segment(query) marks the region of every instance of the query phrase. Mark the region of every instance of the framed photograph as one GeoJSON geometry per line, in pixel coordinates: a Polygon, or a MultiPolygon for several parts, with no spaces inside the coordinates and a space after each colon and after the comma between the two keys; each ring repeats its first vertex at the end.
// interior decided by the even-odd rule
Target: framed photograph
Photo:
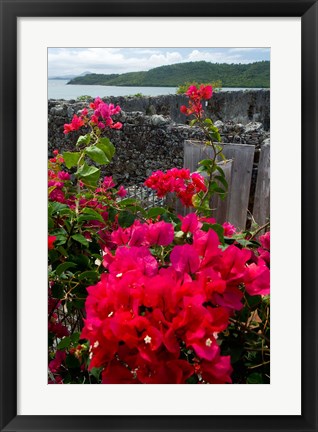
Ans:
{"type": "MultiPolygon", "coordinates": [[[[0,0],[1,28],[1,174],[0,212],[1,342],[0,384],[1,400],[0,421],[1,431],[125,431],[209,431],[317,431],[317,272],[316,267],[317,245],[317,66],[318,58],[317,29],[318,1],[287,0],[282,2],[209,0],[189,3],[183,0],[171,2],[109,1],[77,2],[69,0],[62,3],[0,0]],[[217,378],[198,372],[196,383],[209,383],[214,385],[180,386],[151,381],[145,383],[137,366],[135,374],[136,382],[147,386],[129,386],[127,380],[114,379],[119,365],[103,374],[104,385],[86,385],[85,379],[76,381],[68,377],[63,385],[48,385],[47,356],[47,237],[48,222],[47,203],[48,103],[54,82],[48,86],[48,77],[56,76],[47,69],[49,55],[59,48],[72,49],[85,55],[87,49],[93,52],[98,65],[101,48],[113,49],[107,55],[120,55],[123,47],[128,50],[142,48],[160,57],[158,48],[209,49],[230,50],[234,63],[238,50],[253,52],[256,46],[270,53],[270,108],[264,118],[270,127],[271,153],[270,179],[271,183],[271,310],[270,380],[260,380],[260,374],[252,375],[246,386],[236,379],[233,385],[220,385],[231,381],[220,373],[217,378]]],[[[185,361],[179,360],[172,367],[178,370],[178,383],[192,384],[185,361]]],[[[212,335],[201,348],[192,343],[197,358],[204,349],[203,358],[217,336],[212,335]]],[[[91,357],[100,344],[94,341],[73,350],[82,349],[91,357]]],[[[85,247],[92,239],[71,233],[74,241],[85,247]]],[[[141,334],[147,349],[157,332],[141,334]]],[[[49,383],[58,384],[58,374],[49,369],[49,383]]],[[[88,150],[85,154],[98,164],[101,155],[88,150]]],[[[109,149],[106,141],[99,141],[104,157],[109,149]]],[[[92,179],[90,171],[79,178],[83,184],[92,179]]],[[[108,119],[114,130],[121,128],[120,124],[108,119]]],[[[58,134],[53,138],[56,148],[61,148],[58,134]]],[[[93,124],[102,130],[105,126],[93,118],[93,124]]],[[[66,128],[65,136],[76,125],[71,122],[66,128]]],[[[253,100],[248,108],[251,115],[257,101],[253,100]]],[[[94,103],[90,106],[98,115],[101,111],[94,103]]],[[[60,274],[66,268],[62,258],[59,268],[60,274]]],[[[67,63],[66,50],[62,52],[62,63],[67,63]]],[[[142,315],[153,313],[150,305],[142,315]]],[[[49,154],[54,165],[57,153],[49,154]]],[[[201,88],[204,98],[210,90],[201,88]]],[[[73,122],[85,121],[85,114],[73,122]]],[[[155,115],[157,121],[165,121],[164,117],[155,115]]],[[[123,367],[129,368],[130,356],[123,367]]],[[[51,344],[63,341],[63,335],[51,344]]],[[[59,112],[57,122],[64,122],[59,112]]],[[[98,377],[89,384],[98,384],[98,377]]],[[[49,106],[55,112],[58,105],[49,106]]],[[[122,56],[122,64],[129,58],[122,56]]],[[[148,363],[151,356],[145,352],[148,363]]],[[[91,328],[86,324],[87,335],[91,328]]]]}

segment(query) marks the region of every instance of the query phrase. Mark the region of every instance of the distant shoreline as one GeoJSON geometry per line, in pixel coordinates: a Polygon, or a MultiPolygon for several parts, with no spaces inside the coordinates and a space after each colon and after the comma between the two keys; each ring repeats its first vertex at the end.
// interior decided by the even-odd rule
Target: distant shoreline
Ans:
{"type": "MultiPolygon", "coordinates": [[[[128,87],[135,88],[140,87],[138,88],[145,87],[157,87],[174,88],[177,86],[173,85],[148,85],[148,84],[143,86],[141,85],[130,85],[122,84],[124,85],[100,84],[87,84],[89,83],[82,84],[78,84],[69,82],[65,84],[68,85],[72,85],[77,86],[75,85],[81,86],[83,85],[92,86],[96,85],[106,87],[128,87]]],[[[235,89],[236,88],[257,89],[262,89],[260,90],[266,89],[270,90],[270,87],[256,87],[258,88],[247,86],[227,86],[223,88],[231,88],[235,89]]],[[[222,91],[222,88],[218,89],[222,91]]]]}

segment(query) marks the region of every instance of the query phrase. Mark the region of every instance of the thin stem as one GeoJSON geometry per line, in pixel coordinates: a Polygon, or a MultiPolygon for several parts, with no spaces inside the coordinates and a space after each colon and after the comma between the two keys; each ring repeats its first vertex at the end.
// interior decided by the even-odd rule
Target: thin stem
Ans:
{"type": "Polygon", "coordinates": [[[238,326],[245,331],[255,335],[262,338],[266,340],[269,345],[270,343],[270,342],[269,338],[262,333],[258,333],[245,326],[243,323],[241,323],[234,319],[231,318],[228,320],[237,326],[238,326]]]}
{"type": "Polygon", "coordinates": [[[259,232],[260,232],[268,226],[269,226],[270,222],[268,222],[258,228],[252,235],[249,240],[251,240],[256,237],[259,232]]]}
{"type": "Polygon", "coordinates": [[[270,363],[270,361],[265,361],[267,362],[264,362],[261,364],[253,366],[248,367],[248,369],[253,369],[258,368],[265,365],[270,363]]]}

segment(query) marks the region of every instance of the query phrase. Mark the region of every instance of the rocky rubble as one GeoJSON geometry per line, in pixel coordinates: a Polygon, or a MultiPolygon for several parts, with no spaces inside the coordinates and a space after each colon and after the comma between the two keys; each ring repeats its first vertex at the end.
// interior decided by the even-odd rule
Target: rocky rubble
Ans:
{"type": "MultiPolygon", "coordinates": [[[[166,170],[172,167],[183,167],[183,144],[185,140],[203,138],[202,133],[199,129],[172,121],[170,116],[161,114],[146,115],[141,111],[133,111],[129,112],[123,110],[116,120],[123,122],[122,130],[107,130],[106,134],[116,147],[116,154],[110,165],[103,169],[103,174],[108,175],[112,174],[116,181],[126,185],[143,183],[146,178],[155,170],[166,170]]],[[[48,143],[49,157],[51,157],[54,149],[72,151],[79,133],[72,133],[64,136],[64,124],[70,122],[72,116],[89,104],[73,101],[60,101],[50,100],[48,116],[48,143]]],[[[216,121],[214,125],[218,127],[224,143],[236,143],[253,144],[259,147],[269,136],[269,132],[265,131],[261,122],[251,122],[244,124],[231,121],[216,121]]]]}

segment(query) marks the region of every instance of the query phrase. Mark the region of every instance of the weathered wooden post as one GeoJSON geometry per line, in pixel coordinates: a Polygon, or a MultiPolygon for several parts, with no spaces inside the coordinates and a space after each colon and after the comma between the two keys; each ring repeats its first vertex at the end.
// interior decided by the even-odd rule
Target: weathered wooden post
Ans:
{"type": "MultiPolygon", "coordinates": [[[[248,207],[255,148],[255,145],[239,144],[234,144],[216,143],[223,146],[223,153],[227,159],[233,161],[227,173],[227,180],[229,185],[228,194],[223,203],[219,199],[212,204],[219,205],[220,209],[215,211],[211,216],[216,218],[217,221],[221,223],[227,221],[231,223],[239,229],[245,229],[246,225],[248,207]]],[[[200,160],[209,158],[213,156],[213,149],[202,142],[198,141],[186,140],[184,144],[184,167],[190,169],[191,172],[196,171],[200,160]]]]}
{"type": "Polygon", "coordinates": [[[270,211],[270,143],[261,146],[261,149],[258,167],[256,186],[255,191],[253,211],[252,214],[255,221],[258,225],[262,225],[269,221],[270,211]]]}

